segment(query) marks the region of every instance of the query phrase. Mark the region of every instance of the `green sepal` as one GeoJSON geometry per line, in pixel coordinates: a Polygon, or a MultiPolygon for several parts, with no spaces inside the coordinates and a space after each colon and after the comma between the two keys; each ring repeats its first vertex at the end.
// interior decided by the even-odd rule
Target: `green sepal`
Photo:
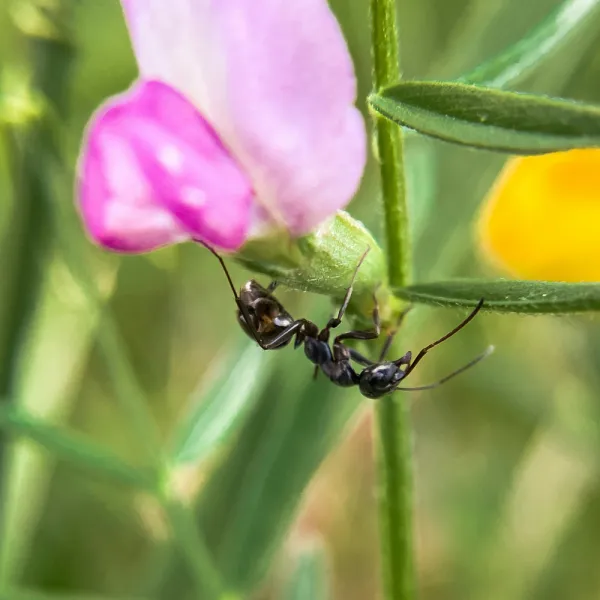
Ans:
{"type": "Polygon", "coordinates": [[[370,249],[358,272],[354,285],[354,290],[349,312],[364,322],[370,321],[373,307],[373,295],[376,291],[383,324],[391,322],[400,309],[401,303],[392,294],[388,285],[386,261],[384,252],[364,225],[344,211],[338,211],[334,216],[309,235],[294,240],[283,234],[251,241],[242,248],[236,259],[250,269],[265,274],[290,288],[330,296],[337,304],[342,299],[349,285],[356,267],[364,253],[370,249]]]}

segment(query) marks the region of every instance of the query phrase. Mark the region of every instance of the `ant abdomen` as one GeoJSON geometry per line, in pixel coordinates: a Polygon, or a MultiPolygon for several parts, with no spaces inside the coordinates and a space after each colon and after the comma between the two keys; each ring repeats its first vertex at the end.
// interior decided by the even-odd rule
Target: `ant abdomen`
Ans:
{"type": "MultiPolygon", "coordinates": [[[[238,307],[237,315],[239,324],[248,336],[254,339],[256,334],[267,344],[273,340],[293,324],[294,319],[271,293],[272,288],[265,288],[255,280],[250,280],[244,284],[240,291],[240,302],[246,309],[246,317],[238,307]]],[[[280,348],[290,343],[291,338],[287,338],[272,346],[272,349],[280,348]]]]}

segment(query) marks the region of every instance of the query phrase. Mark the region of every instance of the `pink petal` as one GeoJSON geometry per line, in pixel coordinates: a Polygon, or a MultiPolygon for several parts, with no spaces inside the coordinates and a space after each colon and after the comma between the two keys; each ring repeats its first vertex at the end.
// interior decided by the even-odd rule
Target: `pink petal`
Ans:
{"type": "Polygon", "coordinates": [[[301,5],[289,0],[122,0],[142,74],[162,79],[183,92],[193,100],[250,175],[258,199],[272,219],[284,225],[295,235],[306,233],[350,200],[358,186],[366,159],[366,138],[363,119],[355,107],[356,88],[352,62],[339,27],[325,0],[302,0],[301,5]]]}
{"type": "Polygon", "coordinates": [[[238,249],[246,239],[251,216],[252,192],[249,180],[193,105],[167,85],[153,81],[141,81],[126,93],[113,99],[97,112],[88,129],[80,164],[79,197],[83,218],[92,237],[103,246],[123,252],[143,252],[191,238],[197,238],[224,249],[238,249]]]}

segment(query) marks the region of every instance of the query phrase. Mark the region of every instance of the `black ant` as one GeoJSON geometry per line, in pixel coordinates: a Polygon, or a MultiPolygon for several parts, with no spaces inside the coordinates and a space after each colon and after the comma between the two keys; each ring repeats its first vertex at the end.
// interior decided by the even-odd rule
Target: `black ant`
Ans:
{"type": "Polygon", "coordinates": [[[223,260],[211,247],[203,244],[219,261],[225,273],[236,302],[238,320],[243,330],[265,350],[277,349],[287,345],[295,337],[294,348],[304,344],[305,355],[315,366],[315,377],[320,369],[335,384],[342,387],[358,386],[364,396],[376,399],[395,391],[417,391],[435,388],[475,365],[493,351],[493,346],[459,369],[432,384],[416,387],[400,387],[400,383],[412,372],[428,351],[453,336],[470,322],[483,306],[484,300],[480,300],[472,312],[457,326],[441,338],[423,348],[413,361],[411,351],[395,361],[385,361],[385,357],[402,320],[410,308],[401,313],[395,330],[388,335],[378,361],[373,361],[365,357],[353,348],[346,346],[342,341],[351,339],[366,340],[379,338],[381,328],[376,297],[373,313],[374,328],[370,330],[353,330],[335,337],[333,344],[329,345],[330,331],[340,325],[351,298],[355,279],[359,269],[369,250],[364,253],[356,267],[337,315],[331,318],[323,329],[307,319],[294,319],[273,295],[278,282],[273,282],[266,289],[254,280],[250,280],[243,286],[238,294],[223,260]],[[366,368],[359,373],[352,367],[351,360],[366,368]]]}

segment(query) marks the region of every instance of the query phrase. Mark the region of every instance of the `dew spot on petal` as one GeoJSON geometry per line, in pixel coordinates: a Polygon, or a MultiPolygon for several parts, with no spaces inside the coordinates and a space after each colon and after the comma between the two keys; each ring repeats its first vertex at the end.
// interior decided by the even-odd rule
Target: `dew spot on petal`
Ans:
{"type": "Polygon", "coordinates": [[[167,171],[175,175],[181,173],[184,167],[184,158],[180,150],[175,145],[167,144],[162,147],[158,152],[158,159],[167,171]]]}
{"type": "MultiPolygon", "coordinates": [[[[135,207],[127,204],[116,198],[108,202],[106,211],[104,224],[107,231],[120,231],[127,230],[132,236],[136,232],[140,233],[148,230],[156,232],[177,230],[179,228],[178,224],[172,215],[165,211],[158,211],[152,208],[135,207]]],[[[185,239],[186,235],[182,231],[182,235],[185,239]]]]}
{"type": "Polygon", "coordinates": [[[207,198],[205,192],[201,189],[197,187],[186,186],[182,188],[181,193],[181,199],[183,203],[187,206],[191,208],[200,208],[204,206],[207,202],[207,198]]]}

